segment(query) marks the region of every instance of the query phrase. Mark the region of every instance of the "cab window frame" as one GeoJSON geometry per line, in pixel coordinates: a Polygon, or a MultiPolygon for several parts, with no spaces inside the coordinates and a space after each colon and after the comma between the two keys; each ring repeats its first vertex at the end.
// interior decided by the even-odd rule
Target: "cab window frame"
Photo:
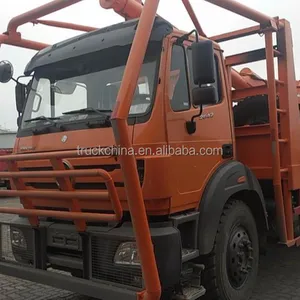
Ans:
{"type": "MultiPolygon", "coordinates": [[[[169,104],[173,112],[177,113],[189,111],[193,107],[191,99],[192,95],[190,85],[189,65],[186,49],[185,45],[176,44],[176,42],[172,44],[170,53],[171,53],[169,69],[169,78],[171,77],[172,67],[174,48],[175,47],[179,47],[182,49],[183,53],[185,72],[186,79],[187,93],[187,98],[188,106],[186,106],[186,108],[177,109],[179,110],[174,109],[174,105],[172,105],[172,101],[175,94],[176,89],[174,87],[174,93],[172,98],[169,97],[169,104]]],[[[169,82],[170,86],[171,82],[169,82]]]]}

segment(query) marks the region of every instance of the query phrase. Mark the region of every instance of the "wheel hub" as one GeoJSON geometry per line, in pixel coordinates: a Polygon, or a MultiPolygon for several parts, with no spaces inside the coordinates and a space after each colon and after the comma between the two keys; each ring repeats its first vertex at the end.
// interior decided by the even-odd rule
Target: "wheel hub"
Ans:
{"type": "Polygon", "coordinates": [[[248,276],[252,269],[253,261],[253,251],[252,244],[250,238],[245,229],[241,227],[236,227],[232,232],[229,241],[227,252],[227,270],[231,285],[237,289],[241,287],[245,282],[247,280],[248,276]]]}

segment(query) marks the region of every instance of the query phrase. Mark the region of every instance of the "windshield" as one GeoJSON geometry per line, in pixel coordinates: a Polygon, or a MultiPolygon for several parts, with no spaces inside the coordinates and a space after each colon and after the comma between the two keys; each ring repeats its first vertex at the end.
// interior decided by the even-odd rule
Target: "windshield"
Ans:
{"type": "MultiPolygon", "coordinates": [[[[64,123],[88,120],[98,114],[98,116],[105,114],[109,117],[114,108],[124,72],[130,49],[130,47],[123,47],[114,50],[110,49],[110,53],[106,49],[96,54],[92,54],[88,57],[77,58],[76,60],[61,63],[55,66],[42,68],[36,71],[26,105],[22,120],[22,129],[36,126],[47,122],[64,123]]],[[[158,46],[149,48],[140,72],[140,76],[136,88],[129,116],[137,116],[149,112],[155,91],[155,81],[160,52],[158,46]]]]}

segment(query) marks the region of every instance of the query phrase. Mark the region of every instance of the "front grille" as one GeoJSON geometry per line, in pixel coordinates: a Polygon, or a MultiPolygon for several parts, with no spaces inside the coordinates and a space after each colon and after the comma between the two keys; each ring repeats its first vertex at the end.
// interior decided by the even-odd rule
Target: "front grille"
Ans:
{"type": "Polygon", "coordinates": [[[95,236],[91,236],[92,268],[92,278],[120,284],[142,289],[143,287],[143,282],[141,268],[137,267],[119,267],[114,264],[114,257],[117,250],[120,245],[123,241],[109,239],[101,237],[95,236]]]}
{"type": "Polygon", "coordinates": [[[0,225],[0,261],[6,261],[16,263],[29,266],[34,266],[34,247],[33,230],[25,228],[20,228],[24,235],[26,241],[27,249],[20,248],[12,245],[11,240],[11,227],[8,225],[0,225]]]}

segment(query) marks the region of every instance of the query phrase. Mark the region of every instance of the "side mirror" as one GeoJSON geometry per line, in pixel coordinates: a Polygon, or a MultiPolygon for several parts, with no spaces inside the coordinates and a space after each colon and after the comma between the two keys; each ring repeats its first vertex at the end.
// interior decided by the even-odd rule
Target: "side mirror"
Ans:
{"type": "Polygon", "coordinates": [[[20,115],[23,111],[26,99],[26,86],[20,83],[17,83],[15,88],[15,92],[16,106],[18,112],[20,115]]]}
{"type": "Polygon", "coordinates": [[[201,40],[192,44],[192,55],[193,71],[194,83],[200,86],[204,84],[211,84],[216,82],[215,65],[213,42],[209,40],[201,40]]]}
{"type": "Polygon", "coordinates": [[[1,61],[0,64],[0,82],[2,83],[6,83],[10,81],[13,77],[14,70],[12,64],[8,61],[1,61]]]}
{"type": "Polygon", "coordinates": [[[218,101],[218,96],[216,88],[213,86],[205,86],[207,87],[202,87],[194,88],[192,92],[193,102],[194,106],[211,105],[216,104],[218,101]]]}

